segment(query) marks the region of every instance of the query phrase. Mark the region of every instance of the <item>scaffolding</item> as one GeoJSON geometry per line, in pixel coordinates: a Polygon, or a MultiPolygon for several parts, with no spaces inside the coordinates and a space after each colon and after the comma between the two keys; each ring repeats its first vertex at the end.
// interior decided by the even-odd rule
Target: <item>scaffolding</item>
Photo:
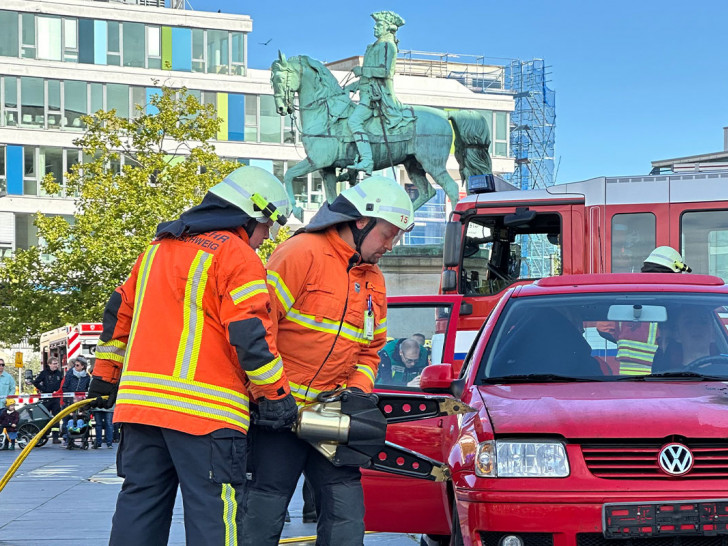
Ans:
{"type": "MultiPolygon", "coordinates": [[[[484,56],[404,50],[400,52],[397,62],[397,72],[401,74],[455,79],[475,93],[506,93],[514,97],[515,106],[510,119],[510,155],[514,158],[515,168],[513,173],[506,173],[502,176],[513,185],[523,190],[542,189],[554,184],[555,106],[555,92],[548,87],[550,72],[542,59],[523,60],[495,58],[488,59],[484,56]]],[[[525,241],[522,247],[522,277],[543,277],[554,273],[554,264],[559,258],[548,253],[553,247],[544,239],[534,236],[525,241]]]]}

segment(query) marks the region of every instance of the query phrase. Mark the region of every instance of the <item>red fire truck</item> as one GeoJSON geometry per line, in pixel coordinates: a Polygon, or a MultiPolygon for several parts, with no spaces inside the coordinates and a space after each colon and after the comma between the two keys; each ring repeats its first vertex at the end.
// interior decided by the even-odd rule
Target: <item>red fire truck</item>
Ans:
{"type": "Polygon", "coordinates": [[[51,357],[57,357],[61,366],[69,359],[82,355],[88,359],[90,363],[93,363],[96,346],[104,325],[100,323],[84,323],[73,325],[67,325],[41,334],[40,339],[41,359],[44,369],[51,357]]]}
{"type": "Polygon", "coordinates": [[[485,192],[472,194],[458,203],[446,228],[441,293],[463,295],[454,359],[461,362],[476,333],[507,287],[554,275],[587,273],[638,272],[644,260],[656,246],[668,245],[680,251],[695,273],[715,275],[728,281],[728,172],[699,172],[686,174],[596,178],[580,182],[557,185],[542,190],[485,192]]]}

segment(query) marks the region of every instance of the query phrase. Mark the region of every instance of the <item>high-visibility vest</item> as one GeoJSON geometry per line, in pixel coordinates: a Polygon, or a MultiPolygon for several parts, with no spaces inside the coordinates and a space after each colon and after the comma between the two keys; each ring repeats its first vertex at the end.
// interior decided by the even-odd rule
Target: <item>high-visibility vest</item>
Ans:
{"type": "Polygon", "coordinates": [[[617,345],[617,359],[620,365],[619,374],[624,375],[642,375],[651,373],[653,360],[658,347],[657,341],[658,323],[620,323],[618,328],[617,345]]]}
{"type": "Polygon", "coordinates": [[[246,431],[249,424],[249,398],[246,380],[255,396],[279,399],[290,392],[273,336],[274,327],[269,314],[270,302],[262,263],[248,243],[247,234],[241,229],[237,231],[218,231],[153,241],[139,257],[128,280],[114,292],[105,310],[104,329],[97,347],[94,375],[115,383],[121,374],[114,416],[115,422],[130,422],[158,426],[198,435],[224,428],[246,431]]]}
{"type": "Polygon", "coordinates": [[[357,387],[368,393],[372,390],[379,363],[378,352],[386,343],[386,298],[384,276],[376,265],[369,264],[353,265],[356,261],[355,252],[338,234],[335,226],[323,232],[299,234],[279,245],[266,263],[267,279],[278,321],[277,344],[282,356],[292,392],[299,406],[313,402],[320,392],[344,386],[357,387]]]}

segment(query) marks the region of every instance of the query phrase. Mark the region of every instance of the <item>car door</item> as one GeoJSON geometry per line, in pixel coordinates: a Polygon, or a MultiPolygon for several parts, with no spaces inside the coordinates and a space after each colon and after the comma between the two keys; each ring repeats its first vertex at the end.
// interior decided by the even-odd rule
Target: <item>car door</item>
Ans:
{"type": "MultiPolygon", "coordinates": [[[[422,357],[408,367],[414,356],[412,343],[404,343],[405,351],[401,350],[404,340],[425,338],[425,342],[421,349],[427,356],[426,364],[454,363],[456,330],[462,295],[439,295],[435,296],[389,296],[387,316],[388,338],[375,386],[375,392],[385,393],[392,392],[428,395],[419,390],[417,373],[423,366],[422,357]]],[[[450,502],[448,498],[447,482],[437,482],[400,476],[382,472],[363,469],[363,481],[366,511],[365,521],[367,530],[377,531],[446,534],[450,533],[450,502]]],[[[388,441],[441,462],[446,462],[458,416],[447,416],[389,425],[387,431],[388,441]]]]}

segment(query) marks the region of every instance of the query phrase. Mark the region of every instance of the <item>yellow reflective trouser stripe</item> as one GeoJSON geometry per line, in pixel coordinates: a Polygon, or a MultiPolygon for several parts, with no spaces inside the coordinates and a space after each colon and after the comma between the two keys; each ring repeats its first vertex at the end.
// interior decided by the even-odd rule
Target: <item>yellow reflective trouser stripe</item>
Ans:
{"type": "Polygon", "coordinates": [[[95,352],[95,357],[98,359],[103,359],[115,361],[121,363],[123,363],[126,352],[127,344],[118,340],[110,340],[106,342],[99,342],[95,352]]]}
{"type": "Polygon", "coordinates": [[[262,280],[256,280],[245,284],[230,291],[230,295],[235,305],[236,305],[247,299],[259,294],[268,294],[266,283],[262,280]]]}
{"type": "MultiPolygon", "coordinates": [[[[133,315],[127,346],[126,354],[130,355],[136,331],[146,289],[154,257],[159,247],[156,243],[148,247],[144,254],[141,262],[137,279],[133,315]]],[[[127,363],[126,357],[125,359],[123,371],[125,371],[127,363]]]]}
{"type": "Polygon", "coordinates": [[[206,403],[183,396],[179,396],[170,392],[156,392],[126,388],[120,388],[116,403],[120,405],[126,404],[157,408],[188,415],[196,416],[208,420],[212,420],[234,425],[246,430],[249,425],[249,417],[246,413],[227,407],[206,403]]]}
{"type": "Polygon", "coordinates": [[[286,313],[290,310],[295,300],[285,283],[277,272],[268,270],[266,279],[267,283],[272,286],[277,297],[283,306],[286,313]]]}
{"type": "Polygon", "coordinates": [[[122,376],[120,388],[127,385],[153,389],[170,390],[232,405],[242,407],[247,413],[249,401],[247,396],[236,391],[207,383],[145,372],[131,371],[122,376]]]}
{"type": "Polygon", "coordinates": [[[179,344],[174,371],[175,376],[185,378],[194,377],[199,355],[201,340],[204,324],[204,313],[202,303],[204,293],[208,278],[207,272],[212,262],[213,255],[200,250],[191,263],[186,284],[183,317],[183,328],[179,344]]]}
{"type": "Polygon", "coordinates": [[[372,384],[374,384],[375,378],[373,370],[368,366],[359,364],[356,367],[357,371],[363,374],[369,378],[371,380],[372,384]]]}
{"type": "Polygon", "coordinates": [[[341,329],[339,329],[340,322],[329,319],[323,318],[317,321],[315,316],[302,313],[295,308],[291,308],[285,318],[306,328],[322,332],[336,335],[338,332],[341,337],[363,344],[367,344],[371,341],[366,338],[363,330],[345,322],[341,323],[341,329]]]}
{"type": "Polygon", "coordinates": [[[223,502],[223,521],[225,528],[225,546],[233,546],[237,545],[237,525],[236,521],[237,505],[235,497],[235,490],[230,483],[222,483],[221,498],[223,502]]]}
{"type": "Polygon", "coordinates": [[[248,377],[254,384],[259,385],[273,384],[281,378],[283,370],[282,359],[278,356],[272,361],[254,370],[246,372],[248,377]]]}

